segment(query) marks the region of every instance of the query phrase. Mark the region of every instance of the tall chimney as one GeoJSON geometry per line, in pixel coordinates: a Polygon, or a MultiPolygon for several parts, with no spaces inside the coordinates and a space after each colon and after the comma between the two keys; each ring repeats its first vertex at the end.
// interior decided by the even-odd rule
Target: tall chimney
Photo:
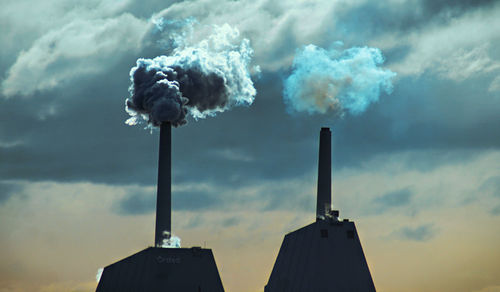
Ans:
{"type": "Polygon", "coordinates": [[[331,132],[329,128],[323,127],[320,132],[319,154],[318,167],[317,201],[317,209],[316,216],[317,220],[321,219],[325,219],[326,215],[330,213],[331,209],[331,132]]]}
{"type": "Polygon", "coordinates": [[[170,237],[171,227],[171,122],[163,122],[160,126],[160,140],[159,151],[158,174],[157,192],[156,215],[155,246],[161,246],[164,239],[168,239],[170,237]]]}

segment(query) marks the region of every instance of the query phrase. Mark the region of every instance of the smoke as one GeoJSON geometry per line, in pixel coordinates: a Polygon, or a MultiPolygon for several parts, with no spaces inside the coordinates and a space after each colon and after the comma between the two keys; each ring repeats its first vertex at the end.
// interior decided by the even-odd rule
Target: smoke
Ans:
{"type": "Polygon", "coordinates": [[[168,248],[180,248],[181,246],[181,239],[167,231],[164,231],[163,233],[163,237],[162,244],[157,246],[157,247],[168,248]]]}
{"type": "Polygon", "coordinates": [[[389,70],[379,67],[385,60],[378,48],[356,47],[341,51],[336,49],[344,44],[338,41],[330,51],[311,44],[298,51],[293,63],[291,73],[284,82],[284,100],[289,113],[300,112],[306,112],[310,114],[331,112],[342,117],[346,111],[353,115],[357,115],[365,111],[370,104],[378,101],[381,90],[391,94],[393,88],[391,79],[397,74],[389,70]]]}
{"type": "Polygon", "coordinates": [[[96,275],[96,281],[98,284],[102,276],[102,274],[104,270],[104,268],[98,268],[96,275]]]}
{"type": "MultiPolygon", "coordinates": [[[[182,34],[178,30],[173,30],[167,46],[175,46],[168,56],[163,55],[150,59],[140,58],[130,72],[131,85],[129,89],[130,97],[126,99],[126,111],[132,116],[125,122],[131,126],[144,121],[150,126],[157,126],[162,122],[169,121],[174,126],[179,126],[186,123],[186,118],[188,114],[197,119],[215,115],[220,112],[224,112],[234,106],[252,104],[256,95],[256,91],[250,76],[249,67],[253,53],[248,39],[239,40],[239,31],[226,24],[222,26],[213,26],[211,34],[206,38],[193,44],[190,37],[194,21],[184,21],[186,30],[182,34]]],[[[161,30],[162,24],[172,25],[179,22],[158,21],[154,22],[157,30],[161,30]]]]}

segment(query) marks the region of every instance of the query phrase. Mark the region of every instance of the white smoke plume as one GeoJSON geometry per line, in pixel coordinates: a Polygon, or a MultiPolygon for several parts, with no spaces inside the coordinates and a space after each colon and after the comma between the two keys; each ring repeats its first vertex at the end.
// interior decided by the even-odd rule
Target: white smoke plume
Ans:
{"type": "Polygon", "coordinates": [[[166,231],[163,233],[164,237],[161,245],[160,245],[156,247],[169,248],[180,248],[181,246],[181,239],[178,237],[174,235],[169,232],[166,231]]]}
{"type": "MultiPolygon", "coordinates": [[[[194,21],[185,21],[185,30],[179,33],[179,29],[172,30],[172,34],[163,45],[167,47],[174,47],[168,56],[164,55],[151,59],[138,58],[136,66],[131,69],[130,76],[132,84],[129,89],[130,97],[126,99],[126,111],[132,116],[125,122],[131,126],[144,121],[150,126],[157,126],[163,122],[171,122],[173,126],[179,126],[186,123],[186,116],[189,114],[196,119],[212,116],[238,105],[251,105],[254,100],[256,93],[250,74],[249,67],[253,53],[249,40],[245,39],[240,40],[238,30],[226,24],[221,26],[213,26],[211,34],[203,40],[193,43],[189,36],[193,29],[194,21]]],[[[156,20],[155,24],[158,30],[162,29],[164,25],[178,24],[179,22],[156,20]]]]}
{"type": "MultiPolygon", "coordinates": [[[[397,74],[387,69],[379,67],[385,60],[378,48],[356,47],[345,50],[330,49],[329,51],[311,44],[298,51],[293,63],[292,72],[285,80],[283,94],[288,112],[303,112],[324,114],[330,112],[341,117],[346,111],[354,115],[360,114],[365,111],[370,104],[378,101],[381,91],[392,93],[392,78],[397,74]]],[[[335,47],[341,47],[343,43],[337,42],[335,47]]]]}
{"type": "Polygon", "coordinates": [[[97,270],[96,277],[96,281],[98,284],[102,276],[102,274],[104,270],[104,268],[100,268],[97,270]]]}

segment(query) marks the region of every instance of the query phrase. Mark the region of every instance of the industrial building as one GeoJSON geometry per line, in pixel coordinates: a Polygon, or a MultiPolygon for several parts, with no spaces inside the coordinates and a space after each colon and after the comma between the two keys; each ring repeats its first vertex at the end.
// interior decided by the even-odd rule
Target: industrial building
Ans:
{"type": "Polygon", "coordinates": [[[165,122],[160,125],[160,140],[158,174],[156,218],[155,241],[155,247],[150,247],[117,262],[105,267],[95,292],[178,292],[182,291],[191,292],[223,292],[224,290],[212,251],[201,247],[183,248],[169,247],[165,243],[169,241],[171,234],[171,123],[165,122]]]}
{"type": "MultiPolygon", "coordinates": [[[[331,177],[331,132],[329,128],[322,128],[320,134],[316,221],[285,236],[264,292],[374,292],[375,288],[362,248],[354,222],[344,219],[339,221],[339,211],[332,210],[331,177]]],[[[160,128],[160,142],[157,197],[155,241],[155,247],[150,247],[104,268],[96,292],[161,292],[175,291],[202,292],[219,292],[224,290],[212,251],[198,247],[186,248],[178,248],[164,247],[171,237],[171,124],[163,123],[160,128]]]]}
{"type": "Polygon", "coordinates": [[[264,291],[269,292],[359,292],[374,292],[375,288],[363,251],[354,222],[345,219],[339,221],[339,212],[331,209],[331,132],[329,128],[322,128],[320,134],[316,220],[315,222],[290,233],[285,236],[269,279],[264,291]]]}

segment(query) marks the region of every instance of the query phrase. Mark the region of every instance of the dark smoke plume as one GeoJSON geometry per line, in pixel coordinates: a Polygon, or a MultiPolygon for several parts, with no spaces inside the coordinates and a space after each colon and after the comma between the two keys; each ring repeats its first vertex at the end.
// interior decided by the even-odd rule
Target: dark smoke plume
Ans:
{"type": "Polygon", "coordinates": [[[132,84],[129,89],[131,96],[126,99],[126,111],[132,116],[125,122],[130,125],[135,125],[143,120],[147,122],[149,126],[157,126],[162,122],[169,121],[174,126],[179,126],[186,123],[186,117],[188,113],[196,119],[214,115],[237,105],[249,105],[253,103],[256,93],[248,68],[253,52],[247,39],[243,39],[239,44],[235,44],[239,36],[238,31],[227,24],[219,27],[214,25],[214,33],[205,39],[193,45],[175,40],[179,47],[173,49],[172,54],[168,56],[159,56],[153,59],[138,59],[136,66],[131,69],[130,76],[132,84]]]}

